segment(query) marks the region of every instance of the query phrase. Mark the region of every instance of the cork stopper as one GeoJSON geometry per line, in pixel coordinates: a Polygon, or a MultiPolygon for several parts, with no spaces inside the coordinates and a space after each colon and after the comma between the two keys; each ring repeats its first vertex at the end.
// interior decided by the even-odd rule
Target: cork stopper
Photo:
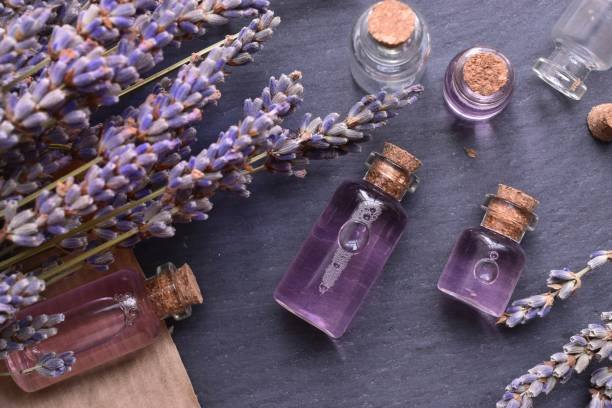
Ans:
{"type": "Polygon", "coordinates": [[[170,316],[177,318],[188,317],[191,313],[191,305],[196,304],[201,304],[204,300],[198,284],[192,270],[189,265],[185,264],[177,269],[173,264],[169,263],[159,267],[156,276],[146,280],[145,285],[147,296],[153,307],[157,316],[162,320],[170,316]]]}
{"type": "Polygon", "coordinates": [[[403,198],[407,191],[413,186],[415,179],[412,175],[418,170],[421,165],[421,161],[409,152],[393,144],[385,142],[382,154],[374,153],[370,167],[364,179],[399,201],[403,198]]]}
{"type": "Polygon", "coordinates": [[[489,197],[488,205],[486,208],[486,213],[481,224],[484,227],[494,231],[511,239],[517,242],[521,241],[526,231],[532,227],[537,218],[534,212],[539,203],[536,199],[527,194],[522,191],[506,185],[500,184],[496,195],[489,197]]]}
{"type": "Polygon", "coordinates": [[[508,83],[509,77],[509,70],[505,61],[499,56],[491,52],[479,52],[469,57],[463,67],[463,77],[464,81],[471,90],[476,93],[483,96],[489,96],[498,92],[508,83]]]}
{"type": "Polygon", "coordinates": [[[368,18],[368,31],[373,38],[378,42],[389,47],[396,47],[408,41],[414,32],[416,20],[416,16],[413,10],[406,4],[398,0],[384,0],[375,4],[368,18]]]}
{"type": "Polygon", "coordinates": [[[597,139],[604,142],[612,142],[612,103],[607,103],[598,105],[592,108],[587,118],[588,126],[592,136],[597,139]]]}

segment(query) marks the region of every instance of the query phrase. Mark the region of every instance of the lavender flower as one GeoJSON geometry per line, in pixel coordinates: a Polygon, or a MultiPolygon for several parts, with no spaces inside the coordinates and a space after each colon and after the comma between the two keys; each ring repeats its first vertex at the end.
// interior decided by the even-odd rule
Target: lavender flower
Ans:
{"type": "Polygon", "coordinates": [[[35,345],[57,334],[57,330],[56,326],[63,322],[66,317],[62,314],[57,314],[47,315],[43,314],[34,317],[28,316],[24,318],[10,323],[0,330],[0,359],[5,359],[10,352],[22,350],[26,347],[35,345]]]}
{"type": "Polygon", "coordinates": [[[0,273],[0,327],[4,325],[8,320],[12,318],[19,309],[37,302],[40,298],[40,294],[45,288],[45,282],[33,276],[27,276],[20,273],[14,273],[10,274],[4,273],[0,273]]]}
{"type": "Polygon", "coordinates": [[[71,351],[58,354],[54,352],[47,353],[41,356],[36,366],[32,370],[45,377],[59,377],[71,371],[73,366],[77,360],[72,351],[71,351]]]}
{"type": "Polygon", "coordinates": [[[590,324],[578,334],[570,338],[569,342],[563,347],[563,351],[552,355],[549,360],[533,367],[525,374],[515,379],[506,387],[506,391],[501,400],[497,402],[496,408],[513,408],[532,407],[534,398],[543,393],[548,394],[552,391],[558,382],[566,383],[574,372],[580,373],[586,369],[593,359],[600,361],[612,358],[612,311],[602,314],[603,324],[590,324]]]}
{"type": "Polygon", "coordinates": [[[46,7],[39,7],[28,11],[8,24],[5,30],[0,27],[0,83],[6,82],[6,78],[11,76],[26,64],[29,59],[41,52],[45,45],[39,41],[39,35],[52,15],[52,11],[46,7]]]}
{"type": "Polygon", "coordinates": [[[582,279],[584,275],[604,265],[612,260],[612,251],[605,250],[596,252],[591,254],[591,258],[585,267],[578,272],[573,272],[568,269],[556,270],[552,270],[549,275],[547,282],[549,290],[548,292],[513,301],[504,314],[500,318],[497,323],[505,325],[510,328],[526,323],[537,317],[545,317],[550,311],[556,299],[567,300],[582,284],[582,279]]]}
{"type": "Polygon", "coordinates": [[[395,116],[400,108],[414,102],[423,90],[422,86],[414,85],[393,94],[383,91],[376,95],[368,95],[364,97],[351,108],[346,118],[340,121],[338,113],[331,113],[323,119],[318,117],[313,119],[310,114],[306,114],[301,127],[297,132],[284,131],[278,138],[273,141],[273,146],[266,164],[267,170],[301,176],[305,174],[304,166],[307,162],[307,158],[334,158],[351,144],[364,140],[366,132],[385,125],[387,120],[395,116]]]}
{"type": "Polygon", "coordinates": [[[591,389],[591,401],[587,408],[608,408],[612,407],[612,367],[603,367],[594,371],[591,377],[591,383],[593,387],[591,389]]]}

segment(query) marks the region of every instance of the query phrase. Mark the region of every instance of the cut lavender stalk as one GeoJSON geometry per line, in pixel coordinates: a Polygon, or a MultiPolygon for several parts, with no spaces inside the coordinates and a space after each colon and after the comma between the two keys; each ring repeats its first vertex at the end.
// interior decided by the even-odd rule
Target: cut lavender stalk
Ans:
{"type": "Polygon", "coordinates": [[[57,330],[56,326],[63,322],[66,317],[62,314],[55,314],[47,315],[43,314],[34,317],[28,316],[16,321],[11,322],[0,330],[0,359],[6,358],[7,354],[14,351],[22,350],[27,347],[35,345],[57,334],[57,330]]]}
{"type": "MultiPolygon", "coordinates": [[[[270,12],[252,22],[250,26],[242,30],[235,39],[228,39],[226,46],[213,50],[201,64],[184,66],[167,90],[161,88],[149,96],[139,109],[128,109],[123,121],[115,118],[103,132],[97,154],[105,158],[102,164],[91,166],[82,182],[78,183],[71,177],[57,188],[55,193],[45,192],[38,197],[35,209],[29,209],[16,213],[15,202],[8,203],[5,210],[6,223],[0,241],[7,239],[20,246],[37,247],[51,237],[64,234],[79,224],[82,217],[95,215],[96,211],[111,204],[118,194],[130,194],[142,190],[147,184],[150,177],[155,178],[154,170],[170,167],[181,160],[181,156],[190,153],[181,148],[194,141],[195,131],[188,127],[202,118],[201,109],[210,103],[216,102],[220,96],[217,86],[225,77],[223,70],[226,64],[239,65],[250,61],[250,54],[259,48],[259,43],[269,36],[271,28],[279,24],[279,20],[270,12]],[[151,141],[135,145],[131,142],[137,140],[151,141]]],[[[83,235],[62,242],[63,248],[76,249],[88,243],[83,235]]],[[[98,229],[98,236],[103,239],[112,239],[112,234],[106,235],[98,229]]]]}
{"type": "Polygon", "coordinates": [[[602,313],[603,324],[590,324],[578,334],[570,338],[569,342],[563,347],[563,351],[552,355],[549,360],[533,367],[525,374],[513,380],[507,387],[502,399],[496,403],[496,408],[512,408],[533,407],[533,399],[544,393],[548,394],[553,390],[557,383],[566,383],[574,372],[579,373],[585,370],[592,360],[603,361],[612,357],[612,312],[602,313]]]}
{"type": "Polygon", "coordinates": [[[17,313],[18,310],[37,302],[40,298],[40,294],[45,288],[45,282],[33,276],[27,276],[20,273],[0,273],[0,328],[17,313]]]}
{"type": "Polygon", "coordinates": [[[556,299],[565,300],[571,296],[582,284],[582,278],[588,273],[606,264],[612,260],[612,251],[608,250],[603,250],[591,254],[591,258],[583,269],[577,272],[573,272],[568,269],[556,270],[552,270],[549,275],[547,282],[549,288],[548,292],[513,301],[504,314],[500,318],[497,323],[512,328],[520,324],[524,324],[538,317],[542,318],[548,315],[556,299]]]}
{"type": "Polygon", "coordinates": [[[47,353],[41,356],[36,366],[25,370],[21,374],[26,374],[34,372],[46,377],[59,377],[71,371],[73,366],[77,360],[73,351],[58,354],[54,352],[47,353]]]}
{"type": "Polygon", "coordinates": [[[612,367],[603,367],[594,371],[591,377],[591,381],[592,387],[590,391],[591,393],[591,400],[587,408],[608,408],[612,407],[612,367]]]}
{"type": "Polygon", "coordinates": [[[265,165],[269,171],[304,176],[308,158],[334,158],[352,144],[363,141],[367,132],[385,125],[387,120],[395,116],[399,109],[414,102],[423,90],[422,85],[413,85],[395,93],[390,93],[382,91],[377,95],[368,95],[364,97],[351,108],[346,118],[339,120],[340,115],[332,112],[323,119],[318,117],[313,119],[310,114],[306,114],[301,127],[297,132],[284,131],[274,142],[265,165]]]}

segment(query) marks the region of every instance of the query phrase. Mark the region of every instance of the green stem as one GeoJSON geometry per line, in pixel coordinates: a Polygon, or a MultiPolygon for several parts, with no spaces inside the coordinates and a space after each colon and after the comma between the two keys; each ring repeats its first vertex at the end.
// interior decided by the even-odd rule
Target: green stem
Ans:
{"type": "MultiPolygon", "coordinates": [[[[21,207],[31,202],[40,196],[44,191],[48,191],[56,187],[59,183],[63,182],[69,178],[76,176],[84,172],[94,165],[98,163],[104,159],[99,156],[89,162],[84,164],[76,169],[59,178],[53,182],[48,184],[43,188],[35,192],[24,198],[18,202],[18,207],[21,207]]],[[[0,214],[0,218],[4,217],[5,211],[1,211],[0,214]]]]}
{"type": "Polygon", "coordinates": [[[138,228],[135,228],[118,236],[114,239],[106,242],[71,259],[39,275],[38,278],[48,281],[53,278],[62,277],[62,273],[67,271],[87,260],[89,258],[111,248],[129,238],[133,236],[139,232],[138,228]]]}
{"type": "Polygon", "coordinates": [[[106,221],[124,212],[131,210],[137,206],[161,196],[166,189],[162,188],[138,200],[129,202],[108,213],[101,217],[97,217],[71,230],[65,234],[57,236],[38,247],[28,249],[19,253],[12,257],[0,262],[0,270],[2,270],[24,260],[43,252],[56,246],[63,240],[82,232],[88,231],[97,225],[106,221]]]}
{"type": "MultiPolygon", "coordinates": [[[[166,75],[184,65],[190,62],[196,56],[200,57],[208,53],[214,49],[224,44],[228,40],[221,40],[189,56],[166,68],[161,70],[150,76],[137,82],[121,91],[118,96],[121,97],[137,89],[166,75]]],[[[235,38],[236,34],[228,37],[231,38],[235,38]]]]}

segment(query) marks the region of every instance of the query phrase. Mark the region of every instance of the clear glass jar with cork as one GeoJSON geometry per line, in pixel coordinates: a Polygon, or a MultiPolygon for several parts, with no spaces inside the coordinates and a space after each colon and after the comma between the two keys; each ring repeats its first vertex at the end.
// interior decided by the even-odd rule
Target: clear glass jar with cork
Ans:
{"type": "Polygon", "coordinates": [[[314,226],[288,271],[277,286],[274,297],[280,305],[336,339],[344,334],[371,286],[377,279],[405,229],[407,217],[400,203],[407,192],[414,191],[417,185],[417,178],[413,175],[422,163],[409,152],[387,142],[382,154],[372,153],[369,160],[369,168],[363,180],[344,182],[336,191],[328,205],[314,226]]]}
{"type": "Polygon", "coordinates": [[[467,229],[461,234],[454,247],[438,283],[438,288],[443,292],[488,314],[498,317],[502,315],[509,301],[523,270],[526,258],[520,243],[526,231],[533,230],[537,221],[534,211],[539,203],[536,199],[517,189],[500,184],[496,195],[488,195],[483,208],[486,212],[480,227],[467,229]]]}
{"type": "Polygon", "coordinates": [[[156,276],[146,279],[136,269],[123,269],[24,309],[16,316],[63,315],[65,320],[56,326],[57,334],[34,346],[10,353],[5,361],[13,379],[20,388],[28,392],[37,391],[121,357],[151,344],[161,332],[163,320],[169,317],[180,319],[190,316],[192,304],[202,304],[203,298],[191,268],[187,264],[177,268],[171,262],[158,267],[156,276]],[[41,375],[35,370],[41,358],[55,352],[70,352],[74,357],[70,370],[62,375],[41,375]]]}
{"type": "Polygon", "coordinates": [[[371,6],[360,16],[353,29],[351,41],[352,56],[351,63],[351,72],[358,85],[369,93],[375,93],[382,89],[389,91],[395,91],[418,82],[423,75],[431,50],[430,37],[427,26],[421,14],[404,2],[397,0],[383,0],[371,6]]]}

